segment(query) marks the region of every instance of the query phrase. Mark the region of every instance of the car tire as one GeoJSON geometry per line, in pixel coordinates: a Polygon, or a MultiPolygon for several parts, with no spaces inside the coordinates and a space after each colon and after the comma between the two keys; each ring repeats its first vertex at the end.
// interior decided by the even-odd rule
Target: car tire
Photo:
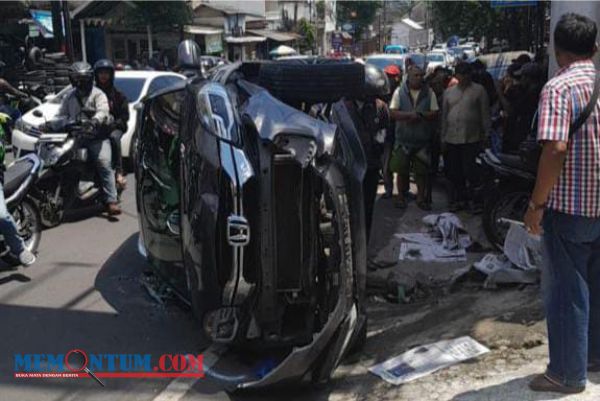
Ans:
{"type": "Polygon", "coordinates": [[[305,102],[309,103],[332,102],[337,101],[343,97],[355,98],[361,96],[365,77],[363,65],[353,62],[315,58],[309,59],[288,60],[266,63],[261,66],[259,74],[259,84],[268,90],[274,96],[286,102],[305,102]]]}
{"type": "Polygon", "coordinates": [[[54,84],[57,85],[61,86],[62,85],[66,86],[67,85],[70,83],[68,77],[58,77],[54,78],[54,84]]]}

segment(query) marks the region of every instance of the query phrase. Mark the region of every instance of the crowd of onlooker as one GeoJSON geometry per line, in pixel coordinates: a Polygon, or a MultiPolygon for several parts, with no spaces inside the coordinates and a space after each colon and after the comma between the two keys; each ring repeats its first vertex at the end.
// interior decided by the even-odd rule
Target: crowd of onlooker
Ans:
{"type": "Polygon", "coordinates": [[[534,132],[533,128],[540,92],[547,78],[546,72],[547,68],[542,59],[532,60],[528,54],[522,54],[509,65],[504,76],[498,81],[494,80],[483,62],[478,59],[470,63],[463,61],[458,63],[452,71],[441,66],[426,76],[420,67],[411,64],[405,72],[393,64],[384,69],[390,81],[393,94],[387,100],[392,116],[385,138],[382,168],[386,198],[392,198],[395,183],[398,194],[394,204],[400,208],[406,208],[409,198],[413,196],[409,191],[409,177],[413,175],[417,188],[416,203],[423,210],[431,210],[431,183],[441,172],[449,180],[451,189],[449,195],[451,212],[467,208],[476,213],[480,211],[483,201],[476,196],[482,179],[475,159],[484,148],[491,148],[494,152],[515,153],[523,141],[534,132]]]}

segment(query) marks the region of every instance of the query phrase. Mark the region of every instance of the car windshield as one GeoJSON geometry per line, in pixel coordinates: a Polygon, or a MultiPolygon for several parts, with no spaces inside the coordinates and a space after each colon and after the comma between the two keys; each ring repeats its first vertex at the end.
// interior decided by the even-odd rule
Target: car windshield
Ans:
{"type": "Polygon", "coordinates": [[[441,54],[431,54],[427,55],[427,61],[430,62],[443,62],[444,60],[444,56],[441,54]]]}
{"type": "Polygon", "coordinates": [[[422,54],[412,53],[414,54],[410,54],[409,57],[413,63],[417,65],[422,66],[425,64],[425,56],[422,54]]]}
{"type": "Polygon", "coordinates": [[[381,69],[386,69],[384,68],[390,65],[395,65],[403,69],[404,67],[403,59],[401,58],[387,58],[373,57],[371,58],[367,58],[366,63],[373,65],[381,69]]]}
{"type": "Polygon", "coordinates": [[[123,92],[123,93],[127,98],[130,103],[134,103],[140,98],[143,87],[146,81],[146,78],[131,78],[115,77],[115,85],[119,91],[123,92]]]}

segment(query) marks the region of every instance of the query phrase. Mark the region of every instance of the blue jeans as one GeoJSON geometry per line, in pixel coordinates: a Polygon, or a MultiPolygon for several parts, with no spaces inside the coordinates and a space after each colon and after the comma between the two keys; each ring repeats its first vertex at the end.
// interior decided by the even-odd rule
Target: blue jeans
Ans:
{"type": "Polygon", "coordinates": [[[94,163],[101,182],[105,203],[117,203],[117,192],[115,178],[115,173],[112,167],[112,155],[110,141],[107,139],[100,141],[98,140],[90,142],[87,146],[90,158],[94,163]]]}
{"type": "Polygon", "coordinates": [[[546,374],[566,386],[580,387],[585,385],[587,377],[587,366],[589,362],[600,362],[600,218],[591,218],[569,215],[553,211],[547,211],[543,220],[544,238],[544,263],[542,277],[542,288],[548,328],[550,362],[546,374]]]}
{"type": "Polygon", "coordinates": [[[18,256],[24,249],[24,245],[22,240],[17,231],[16,225],[12,216],[7,209],[6,202],[4,196],[3,187],[0,182],[0,231],[4,237],[5,244],[10,248],[10,252],[16,256],[18,256]]]}

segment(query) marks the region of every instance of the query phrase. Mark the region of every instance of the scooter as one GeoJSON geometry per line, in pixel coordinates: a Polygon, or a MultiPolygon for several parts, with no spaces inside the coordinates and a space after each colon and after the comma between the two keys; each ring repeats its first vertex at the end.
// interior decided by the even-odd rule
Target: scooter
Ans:
{"type": "MultiPolygon", "coordinates": [[[[91,122],[89,117],[93,112],[84,110],[77,121],[56,120],[48,123],[51,127],[53,132],[40,132],[36,150],[38,155],[44,164],[44,169],[36,186],[36,200],[39,206],[42,225],[47,228],[55,227],[60,224],[64,217],[65,212],[96,208],[103,206],[101,185],[94,166],[88,158],[88,150],[86,146],[89,142],[98,138],[97,129],[91,122]]],[[[117,189],[120,198],[121,189],[117,189]]]]}
{"type": "Polygon", "coordinates": [[[510,227],[510,220],[521,221],[527,209],[530,196],[536,180],[535,166],[525,160],[525,155],[495,154],[489,148],[479,155],[478,161],[484,168],[485,180],[484,193],[483,227],[487,238],[494,247],[499,250],[503,248],[506,235],[510,227]]]}
{"type": "MultiPolygon", "coordinates": [[[[8,166],[4,174],[4,195],[7,207],[13,218],[17,227],[18,233],[23,240],[25,248],[34,254],[37,250],[41,239],[41,231],[42,227],[38,207],[32,196],[32,191],[37,180],[42,167],[40,159],[34,154],[28,154],[16,160],[8,166]]],[[[4,241],[4,237],[0,235],[0,258],[6,263],[10,265],[17,265],[20,263],[17,256],[11,253],[11,251],[4,241]]]]}

